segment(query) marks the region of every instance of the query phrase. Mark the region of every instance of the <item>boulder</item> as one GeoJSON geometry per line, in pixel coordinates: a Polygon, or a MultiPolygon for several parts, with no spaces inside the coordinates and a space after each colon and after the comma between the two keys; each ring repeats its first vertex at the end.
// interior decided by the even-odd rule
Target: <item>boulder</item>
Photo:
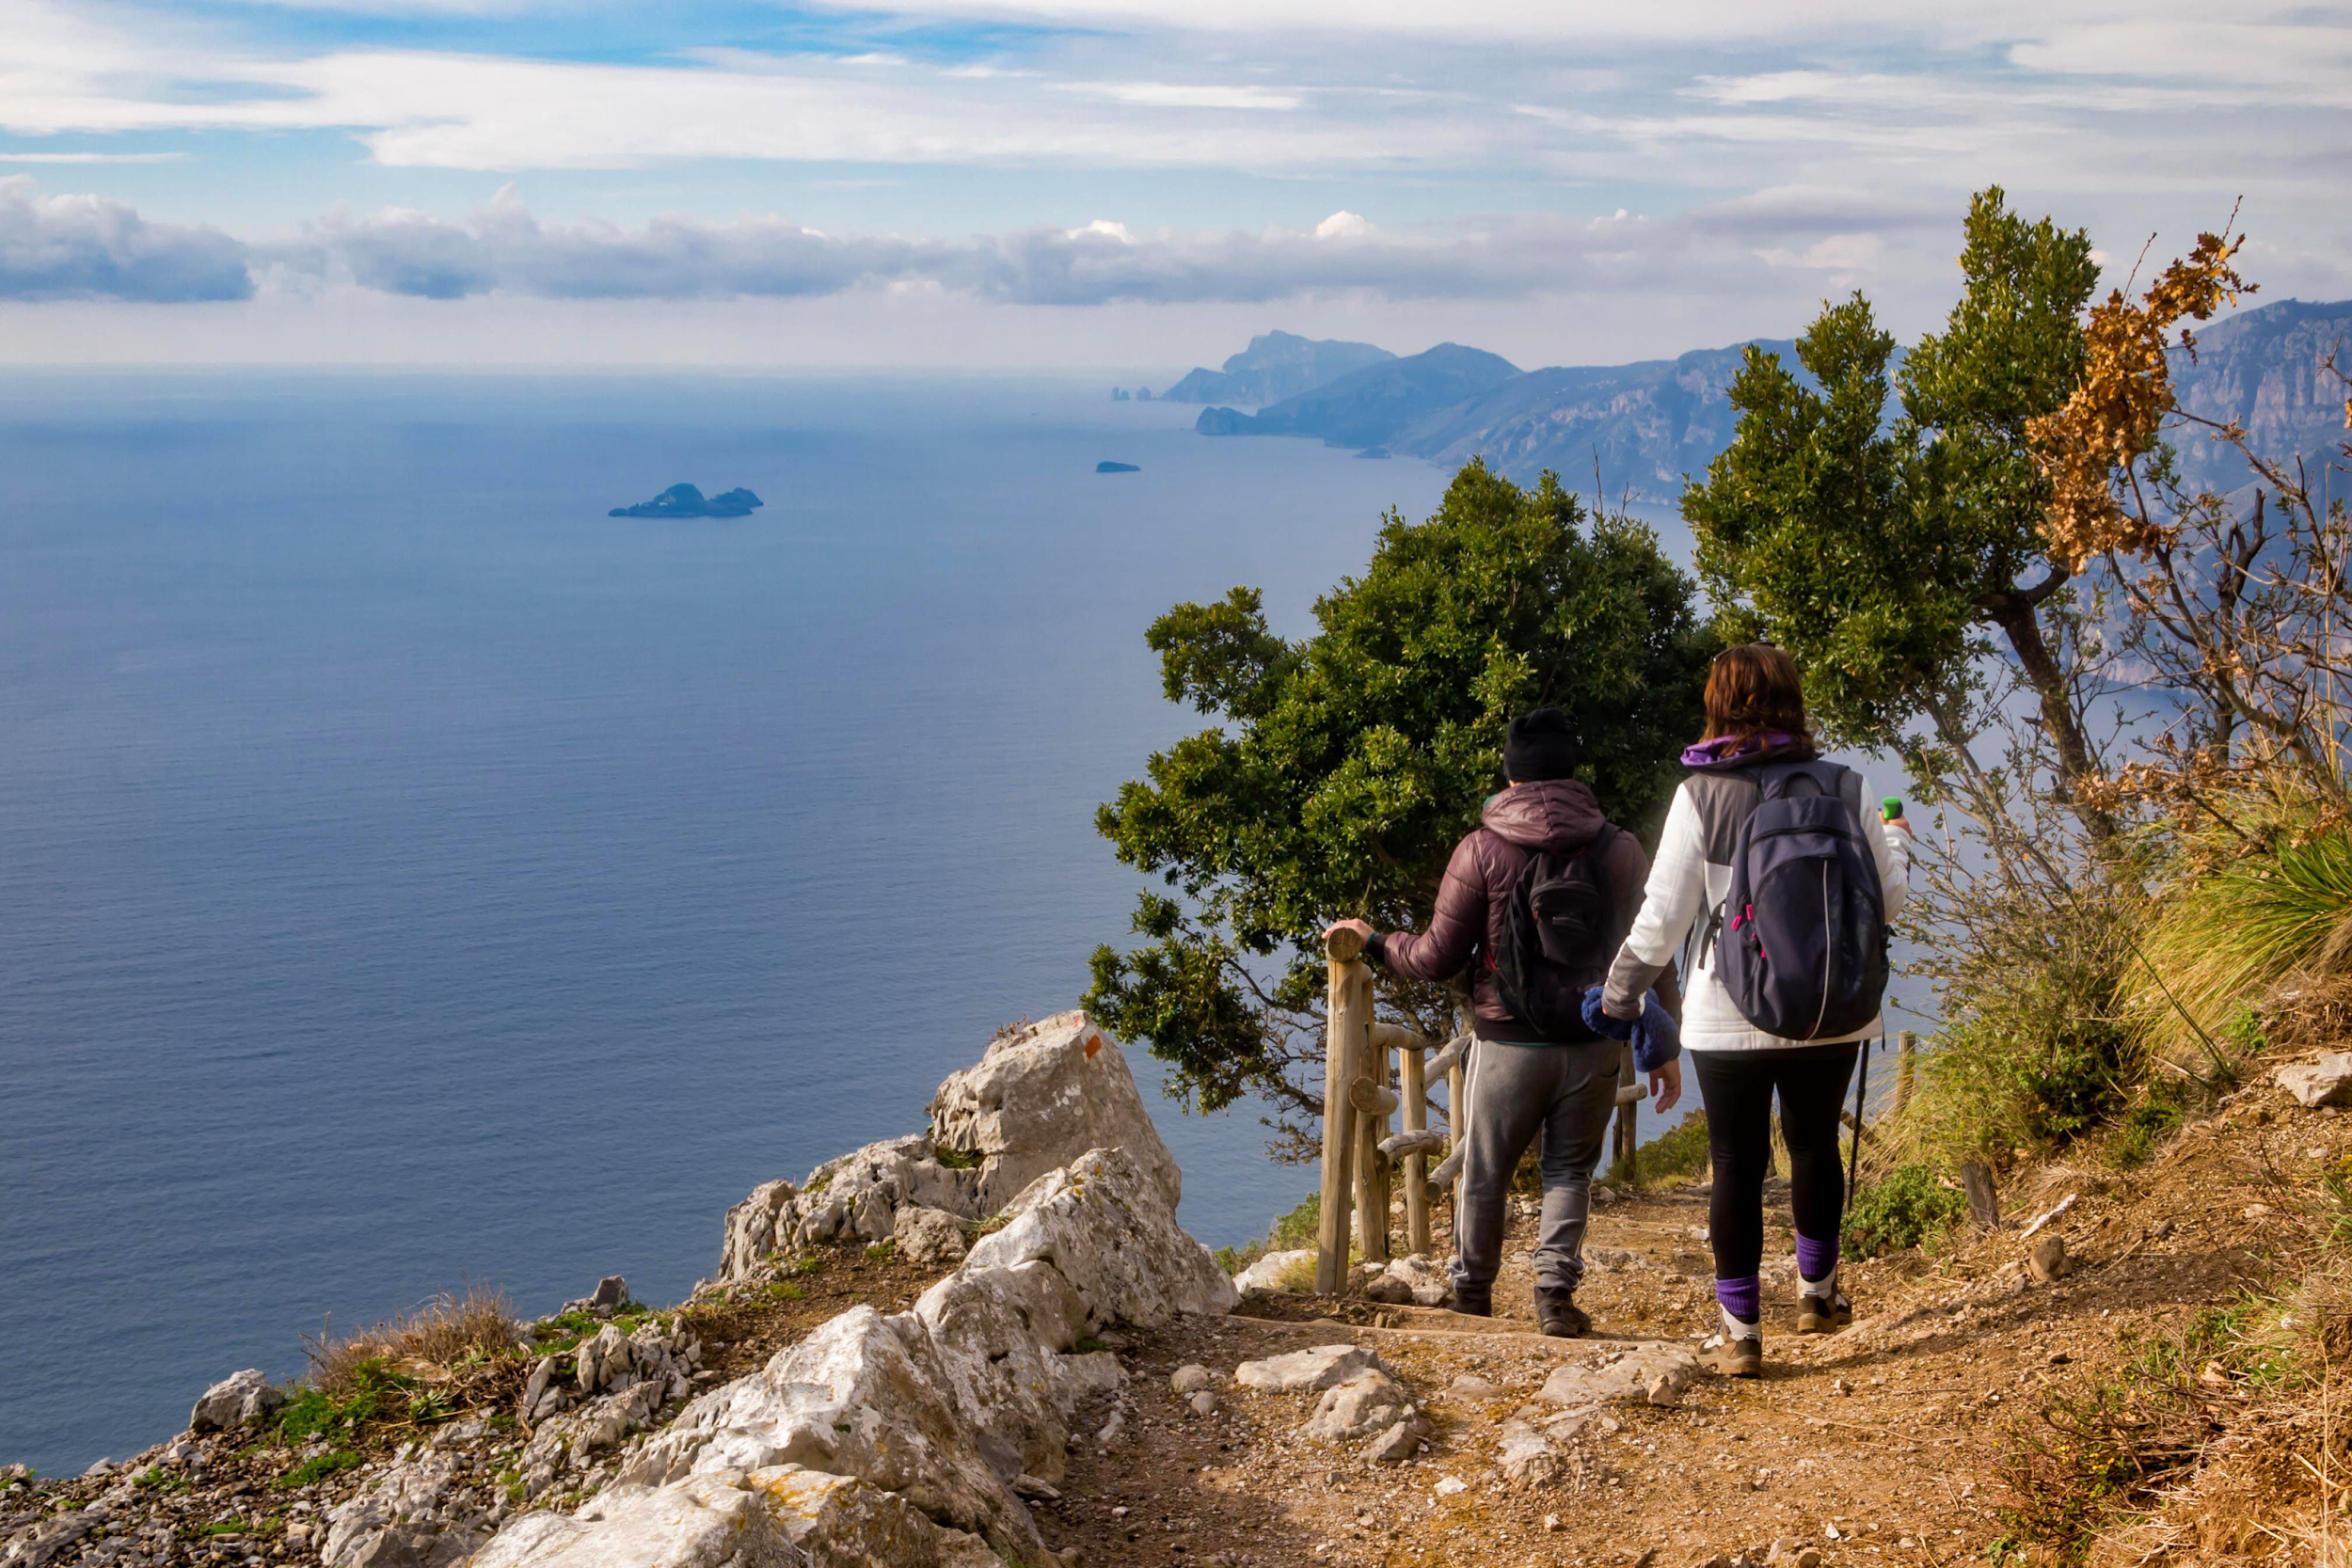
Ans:
{"type": "Polygon", "coordinates": [[[1362,1450],[1363,1456],[1374,1463],[1388,1464],[1403,1463],[1416,1456],[1431,1430],[1425,1420],[1417,1416],[1397,1422],[1366,1443],[1362,1450]]]}
{"type": "Polygon", "coordinates": [[[188,1430],[197,1433],[231,1430],[264,1419],[284,1402],[285,1396],[259,1369],[244,1369],[208,1388],[193,1406],[188,1430]]]}
{"type": "Polygon", "coordinates": [[[720,1279],[738,1279],[750,1276],[780,1245],[778,1227],[787,1209],[799,1195],[793,1183],[780,1179],[757,1186],[746,1198],[730,1209],[725,1218],[720,1279]]]}
{"type": "Polygon", "coordinates": [[[1590,1410],[1612,1401],[1671,1403],[1701,1372],[1696,1357],[1681,1346],[1661,1341],[1639,1342],[1596,1365],[1566,1364],[1556,1369],[1542,1387],[1540,1398],[1572,1411],[1590,1410]]]}
{"type": "Polygon", "coordinates": [[[908,1205],[939,1210],[961,1218],[979,1217],[978,1170],[956,1168],[941,1163],[930,1137],[914,1135],[870,1144],[818,1166],[796,1191],[788,1182],[765,1183],[728,1212],[719,1279],[723,1282],[757,1276],[771,1253],[795,1251],[814,1243],[856,1238],[874,1243],[894,1238],[898,1212],[908,1205]]]}
{"type": "Polygon", "coordinates": [[[1233,1378],[1240,1386],[1265,1392],[1321,1391],[1381,1365],[1372,1349],[1337,1342],[1239,1365],[1233,1378]]]}
{"type": "Polygon", "coordinates": [[[2352,1102],[2352,1052],[2325,1052],[2312,1062],[2296,1064],[2277,1069],[2275,1081],[2307,1109],[2352,1102]]]}
{"type": "Polygon", "coordinates": [[[1061,1478],[1070,1433],[1069,1418],[1095,1378],[1071,1370],[1072,1357],[1062,1354],[1083,1334],[1086,1307],[1051,1265],[1033,1261],[1008,1269],[961,1269],[926,1291],[913,1310],[927,1328],[959,1418],[973,1433],[989,1433],[1010,1445],[1019,1458],[1012,1473],[1029,1472],[1049,1482],[1061,1478]]]}
{"type": "Polygon", "coordinates": [[[809,1555],[789,1541],[769,1497],[742,1486],[742,1475],[698,1477],[661,1489],[626,1488],[608,1490],[573,1515],[540,1511],[516,1518],[476,1554],[467,1568],[809,1568],[809,1555]]]}
{"type": "Polygon", "coordinates": [[[898,1494],[933,1521],[977,1534],[1035,1562],[1045,1551],[1026,1510],[979,1451],[923,1319],[912,1312],[888,1318],[863,1305],[821,1325],[801,1343],[779,1353],[762,1370],[697,1399],[626,1462],[617,1478],[623,1484],[668,1486],[692,1476],[730,1471],[744,1475],[787,1464],[852,1478],[898,1494]]]}
{"type": "Polygon", "coordinates": [[[1380,1434],[1418,1415],[1408,1391],[1384,1370],[1368,1368],[1325,1390],[1306,1426],[1304,1434],[1315,1442],[1343,1444],[1380,1434]]]}
{"type": "Polygon", "coordinates": [[[1276,1291],[1312,1291],[1316,1253],[1311,1248],[1267,1253],[1257,1259],[1233,1277],[1234,1288],[1241,1293],[1255,1290],[1276,1291]]]}
{"type": "Polygon", "coordinates": [[[618,1324],[607,1323],[594,1336],[580,1343],[575,1351],[576,1382],[581,1393],[593,1395],[612,1385],[626,1381],[633,1367],[630,1340],[618,1324]]]}
{"type": "Polygon", "coordinates": [[[1452,1299],[1452,1284],[1450,1275],[1442,1265],[1422,1254],[1412,1254],[1391,1262],[1386,1271],[1386,1278],[1393,1284],[1403,1286],[1410,1302],[1424,1307],[1441,1307],[1452,1299]]]}
{"type": "Polygon", "coordinates": [[[430,1449],[387,1465],[364,1488],[326,1514],[326,1534],[321,1556],[326,1568],[412,1568],[429,1563],[436,1568],[471,1551],[482,1540],[475,1521],[445,1518],[440,1506],[458,1476],[461,1461],[453,1453],[430,1449]]]}
{"type": "Polygon", "coordinates": [[[980,1214],[993,1213],[1040,1179],[1092,1148],[1120,1148],[1155,1185],[1171,1212],[1181,1200],[1181,1170],[1153,1125],[1120,1046],[1082,1011],[1069,1011],[993,1039],[980,1062],[943,1082],[929,1108],[933,1137],[941,1147],[981,1157],[977,1184],[980,1214]]]}
{"type": "Polygon", "coordinates": [[[950,1266],[962,1260],[968,1250],[960,1216],[943,1210],[910,1204],[897,1212],[893,1234],[899,1256],[923,1266],[950,1266]]]}
{"type": "Polygon", "coordinates": [[[630,1299],[625,1276],[613,1275],[602,1278],[594,1291],[587,1297],[566,1302],[561,1310],[566,1313],[575,1312],[608,1313],[617,1309],[630,1299]]]}
{"type": "Polygon", "coordinates": [[[1238,1292],[1208,1249],[1179,1227],[1164,1188],[1146,1174],[1124,1148],[1098,1148],[1040,1179],[1011,1202],[1009,1224],[974,1244],[964,1266],[970,1270],[1014,1267],[1030,1260],[1050,1262],[1085,1305],[1089,1327],[1101,1328],[1121,1320],[1144,1327],[1158,1327],[1181,1312],[1224,1315],[1237,1303],[1238,1292]]]}

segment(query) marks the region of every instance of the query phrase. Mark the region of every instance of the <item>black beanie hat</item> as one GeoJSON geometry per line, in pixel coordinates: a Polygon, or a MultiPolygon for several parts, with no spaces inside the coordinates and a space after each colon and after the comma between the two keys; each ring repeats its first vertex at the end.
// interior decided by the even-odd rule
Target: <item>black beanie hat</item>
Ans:
{"type": "Polygon", "coordinates": [[[1510,723],[1504,746],[1505,774],[1512,782],[1528,783],[1571,778],[1579,759],[1579,747],[1564,712],[1554,707],[1542,707],[1530,712],[1510,723]]]}

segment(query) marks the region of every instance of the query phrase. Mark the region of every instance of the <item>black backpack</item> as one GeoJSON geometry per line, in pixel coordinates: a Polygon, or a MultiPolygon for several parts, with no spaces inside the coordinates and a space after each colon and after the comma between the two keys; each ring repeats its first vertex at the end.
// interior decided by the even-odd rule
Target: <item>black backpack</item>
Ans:
{"type": "Polygon", "coordinates": [[[1581,850],[1568,856],[1534,849],[1505,897],[1488,960],[1502,1000],[1514,1016],[1550,1040],[1578,1041],[1597,1037],[1582,1018],[1582,1003],[1589,988],[1604,979],[1622,938],[1613,891],[1604,866],[1606,852],[1619,830],[1608,823],[1581,850]]]}
{"type": "Polygon", "coordinates": [[[1863,1028],[1878,1016],[1889,977],[1888,936],[1878,868],[1855,807],[1843,794],[1850,771],[1833,763],[1810,762],[1756,768],[1750,779],[1758,787],[1758,803],[1737,832],[1727,898],[1714,918],[1720,926],[1715,971],[1742,1018],[1768,1034],[1789,1039],[1835,1038],[1863,1028]]]}

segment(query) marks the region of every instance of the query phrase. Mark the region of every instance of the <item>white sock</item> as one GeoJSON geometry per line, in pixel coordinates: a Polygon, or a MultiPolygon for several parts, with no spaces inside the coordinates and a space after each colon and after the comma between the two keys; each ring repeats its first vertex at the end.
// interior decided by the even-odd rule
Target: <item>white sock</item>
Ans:
{"type": "Polygon", "coordinates": [[[1834,1299],[1836,1292],[1836,1284],[1839,1269],[1837,1264],[1834,1263],[1825,1276],[1818,1280],[1801,1275],[1803,1294],[1823,1299],[1834,1299]]]}
{"type": "Polygon", "coordinates": [[[1760,1339],[1760,1323],[1745,1323],[1739,1319],[1727,1308],[1721,1308],[1722,1332],[1726,1340],[1741,1338],[1760,1339]]]}

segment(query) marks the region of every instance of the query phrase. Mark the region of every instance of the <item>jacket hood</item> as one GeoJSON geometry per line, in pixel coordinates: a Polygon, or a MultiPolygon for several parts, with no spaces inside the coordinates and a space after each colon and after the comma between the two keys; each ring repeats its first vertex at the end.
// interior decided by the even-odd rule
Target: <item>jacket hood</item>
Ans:
{"type": "Polygon", "coordinates": [[[1701,742],[1684,751],[1680,760],[1685,767],[1695,772],[1721,772],[1769,763],[1818,761],[1819,752],[1813,745],[1784,735],[1754,737],[1763,742],[1741,750],[1724,742],[1701,742]]]}
{"type": "Polygon", "coordinates": [[[1576,780],[1556,780],[1518,784],[1490,798],[1484,806],[1483,825],[1509,843],[1521,847],[1556,852],[1573,852],[1589,844],[1606,823],[1591,787],[1576,780]]]}

